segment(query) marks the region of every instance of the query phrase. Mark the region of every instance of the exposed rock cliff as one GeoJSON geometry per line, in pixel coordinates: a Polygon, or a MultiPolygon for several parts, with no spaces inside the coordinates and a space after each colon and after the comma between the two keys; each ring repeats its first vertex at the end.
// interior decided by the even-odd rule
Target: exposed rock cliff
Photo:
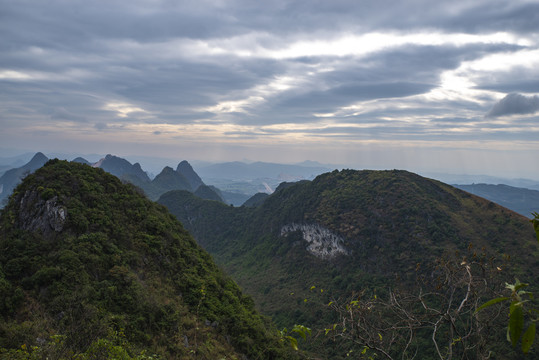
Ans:
{"type": "Polygon", "coordinates": [[[281,236],[287,236],[290,232],[301,231],[304,240],[309,244],[306,249],[309,252],[315,256],[324,259],[331,259],[339,255],[348,255],[349,251],[344,246],[344,239],[328,229],[316,224],[299,224],[293,223],[283,226],[281,229],[281,236]]]}
{"type": "Polygon", "coordinates": [[[44,234],[48,234],[54,231],[58,232],[62,231],[67,218],[67,210],[63,205],[59,203],[58,198],[55,196],[47,200],[43,200],[37,191],[26,191],[20,201],[19,221],[23,230],[41,232],[44,234]]]}

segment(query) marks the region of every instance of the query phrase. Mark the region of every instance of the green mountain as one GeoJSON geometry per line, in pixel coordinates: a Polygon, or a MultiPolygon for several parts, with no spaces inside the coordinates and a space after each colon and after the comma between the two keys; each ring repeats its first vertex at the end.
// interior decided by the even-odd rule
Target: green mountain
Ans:
{"type": "MultiPolygon", "coordinates": [[[[531,224],[526,218],[493,203],[445,184],[404,171],[361,171],[343,170],[320,175],[312,181],[284,184],[257,206],[234,208],[218,203],[201,200],[185,192],[168,192],[157,201],[167,207],[193,235],[255,300],[259,309],[273,318],[280,327],[294,322],[307,325],[319,330],[318,339],[323,338],[324,328],[337,321],[324,304],[348,297],[363,290],[382,293],[392,288],[410,291],[420,278],[429,279],[439,276],[433,269],[444,258],[456,259],[454,263],[461,268],[471,260],[491,264],[483,270],[500,272],[496,285],[503,287],[504,281],[514,281],[514,276],[538,284],[539,253],[531,224]],[[320,289],[316,296],[318,300],[312,301],[313,289],[320,289]]],[[[322,352],[324,358],[347,357],[338,349],[328,350],[329,344],[319,345],[313,344],[311,349],[322,352]]],[[[502,342],[506,332],[501,328],[502,342]]]]}
{"type": "Polygon", "coordinates": [[[261,205],[269,196],[269,194],[265,193],[257,193],[251,197],[243,203],[243,206],[250,207],[256,207],[261,205]]]}
{"type": "Polygon", "coordinates": [[[220,270],[176,219],[162,206],[147,200],[136,188],[101,170],[82,164],[51,160],[43,167],[27,177],[15,190],[0,218],[0,359],[74,358],[81,359],[147,359],[151,358],[186,359],[289,359],[298,356],[283,344],[272,325],[255,311],[253,300],[243,294],[236,284],[220,270]]]}
{"type": "Polygon", "coordinates": [[[187,179],[183,175],[178,172],[167,166],[150,182],[141,185],[150,199],[156,199],[162,194],[173,189],[176,190],[187,190],[192,192],[193,190],[187,179]]]}
{"type": "Polygon", "coordinates": [[[223,200],[221,196],[217,193],[218,189],[213,187],[202,184],[197,189],[194,193],[194,195],[195,195],[202,199],[212,200],[216,201],[223,202],[223,200]]]}
{"type": "Polygon", "coordinates": [[[71,161],[74,162],[83,164],[90,165],[92,164],[89,161],[82,157],[76,157],[76,158],[71,161]]]}

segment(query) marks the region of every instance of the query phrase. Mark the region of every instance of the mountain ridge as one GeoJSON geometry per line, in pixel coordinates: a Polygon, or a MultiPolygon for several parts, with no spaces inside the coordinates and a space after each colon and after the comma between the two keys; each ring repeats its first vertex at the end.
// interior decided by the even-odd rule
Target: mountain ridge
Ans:
{"type": "Polygon", "coordinates": [[[297,356],[280,342],[276,330],[254,311],[253,303],[213,262],[210,256],[198,246],[180,223],[163,207],[143,197],[134,186],[121,183],[118,178],[102,170],[82,164],[51,160],[21,183],[0,215],[0,311],[3,320],[0,324],[0,356],[14,356],[28,350],[36,356],[55,358],[97,353],[96,358],[119,357],[128,359],[137,354],[157,354],[165,358],[212,359],[224,357],[278,359],[293,358],[297,356]]]}
{"type": "Polygon", "coordinates": [[[255,300],[260,310],[269,315],[282,327],[287,320],[308,324],[323,333],[325,327],[335,321],[327,309],[307,300],[313,296],[311,289],[323,287],[325,303],[348,296],[359,290],[383,292],[398,286],[412,287],[418,276],[432,276],[426,272],[442,257],[456,257],[465,262],[467,256],[483,256],[501,270],[502,281],[513,281],[513,276],[538,284],[537,258],[539,254],[533,230],[527,218],[498,205],[440,182],[405,171],[338,170],[317,176],[313,181],[285,184],[256,207],[231,208],[174,192],[163,194],[158,202],[166,206],[194,236],[255,300]],[[511,261],[510,268],[503,265],[509,257],[511,261]]]}

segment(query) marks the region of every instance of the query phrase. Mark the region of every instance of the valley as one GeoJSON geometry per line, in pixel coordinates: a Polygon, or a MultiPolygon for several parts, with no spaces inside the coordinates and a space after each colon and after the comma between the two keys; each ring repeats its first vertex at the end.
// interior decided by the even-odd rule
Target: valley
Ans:
{"type": "MultiPolygon", "coordinates": [[[[133,190],[165,206],[226,273],[253,299],[257,311],[271,318],[278,329],[291,329],[298,324],[311,328],[312,334],[304,339],[294,334],[303,352],[295,354],[305,358],[344,359],[352,352],[362,352],[367,345],[371,355],[386,352],[396,357],[403,345],[421,353],[423,359],[438,358],[427,330],[437,308],[444,306],[451,310],[459,331],[473,331],[473,339],[453,344],[445,350],[465,355],[471,340],[481,342],[485,351],[493,351],[504,359],[518,359],[520,354],[504,341],[503,331],[487,332],[480,330],[490,321],[490,327],[504,329],[504,318],[487,311],[484,316],[467,318],[481,302],[504,294],[504,284],[513,282],[516,278],[538,285],[537,260],[539,253],[533,230],[527,218],[499,205],[444,183],[401,170],[336,170],[303,180],[276,184],[271,193],[255,193],[241,206],[231,206],[220,189],[205,182],[187,161],[181,161],[175,169],[167,166],[152,180],[140,165],[109,154],[93,165],[81,157],[70,163],[54,160],[46,167],[33,169],[28,165],[12,173],[25,173],[23,184],[15,192],[16,199],[1,212],[3,221],[22,211],[17,220],[24,239],[18,246],[25,254],[24,244],[41,232],[44,242],[54,239],[75,239],[106,235],[101,241],[120,241],[130,256],[149,257],[141,253],[165,241],[159,234],[171,225],[164,214],[156,218],[143,210],[153,208],[152,202],[142,198],[123,205],[134,221],[153,218],[150,227],[133,235],[121,234],[133,227],[122,213],[109,213],[114,207],[104,198],[118,199],[121,186],[136,185],[133,190]],[[392,326],[395,308],[386,302],[394,297],[409,307],[404,314],[417,314],[412,300],[424,292],[431,293],[427,312],[406,325],[419,327],[407,341],[392,326]],[[359,333],[343,327],[350,314],[360,315],[359,308],[349,313],[350,304],[379,307],[376,321],[364,314],[359,318],[371,321],[368,333],[382,333],[390,340],[363,339],[359,333]],[[26,202],[61,210],[63,215],[44,215],[43,211],[31,212],[26,202]],[[132,236],[147,245],[133,247],[124,241],[132,236]],[[460,297],[458,302],[445,303],[448,293],[460,297]],[[33,195],[20,198],[29,186],[33,195]],[[102,169],[116,177],[105,178],[102,169]],[[97,178],[89,171],[100,171],[97,178]],[[386,324],[382,330],[375,324],[386,324]]],[[[25,277],[19,278],[10,269],[14,254],[6,253],[2,259],[2,269],[7,269],[7,300],[11,304],[18,288],[37,302],[52,300],[32,292],[53,287],[70,272],[60,264],[46,283],[29,286],[39,271],[39,262],[26,264],[25,277]]],[[[140,274],[139,262],[125,258],[119,264],[106,266],[124,266],[121,270],[140,274]]],[[[9,247],[16,230],[4,221],[2,243],[9,247]]],[[[24,303],[4,308],[5,316],[26,310],[24,303]]],[[[146,347],[132,336],[127,350],[132,353],[146,347]]],[[[207,296],[200,293],[182,307],[190,309],[207,296]]],[[[170,257],[161,251],[154,254],[156,267],[170,257]]],[[[51,332],[64,333],[66,324],[51,322],[51,332]]],[[[249,182],[246,174],[224,181],[249,182]]],[[[7,334],[21,324],[10,323],[2,331],[7,334]]],[[[156,290],[168,281],[154,278],[156,290]]],[[[229,315],[211,315],[220,324],[229,315]]],[[[46,161],[46,156],[37,154],[31,162],[46,161]]],[[[497,186],[497,192],[522,190],[497,186]]],[[[191,273],[190,266],[180,269],[178,274],[191,273]]],[[[176,351],[170,348],[161,353],[166,357],[176,351]]],[[[108,311],[98,295],[98,307],[108,311]]],[[[185,335],[188,339],[194,333],[186,328],[185,335]]],[[[55,259],[55,252],[42,259],[55,259]]],[[[148,296],[134,292],[133,298],[148,296]]],[[[446,341],[441,334],[435,343],[446,341]]],[[[106,337],[112,345],[118,340],[106,337]]],[[[78,260],[84,265],[89,259],[78,260]]]]}

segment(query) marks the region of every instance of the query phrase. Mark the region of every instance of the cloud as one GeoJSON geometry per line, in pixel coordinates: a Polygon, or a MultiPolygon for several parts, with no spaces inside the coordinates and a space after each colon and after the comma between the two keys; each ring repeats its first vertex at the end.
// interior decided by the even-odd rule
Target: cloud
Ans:
{"type": "Polygon", "coordinates": [[[512,113],[534,113],[536,98],[517,94],[535,94],[539,83],[539,43],[536,38],[539,3],[526,0],[419,0],[400,2],[389,0],[281,0],[262,2],[247,0],[214,1],[131,0],[128,5],[124,0],[52,0],[45,2],[3,1],[0,28],[0,120],[4,130],[0,135],[0,144],[20,136],[20,144],[29,132],[53,128],[82,140],[95,141],[95,129],[103,143],[128,132],[126,139],[147,139],[159,147],[175,135],[230,149],[231,137],[276,144],[302,146],[301,141],[313,137],[321,144],[335,137],[360,141],[396,139],[403,144],[418,138],[427,141],[449,140],[528,139],[534,134],[528,123],[491,119],[512,113]],[[512,95],[491,109],[493,103],[508,93],[512,95]],[[79,131],[85,121],[94,131],[79,131]]]}
{"type": "Polygon", "coordinates": [[[525,114],[533,114],[539,111],[539,96],[525,96],[521,94],[516,93],[512,93],[507,95],[493,106],[491,110],[487,113],[486,117],[494,118],[504,116],[510,115],[525,114]]]}
{"type": "Polygon", "coordinates": [[[78,122],[85,122],[86,120],[85,116],[80,116],[72,113],[62,107],[58,107],[60,108],[55,108],[52,114],[51,115],[51,119],[54,120],[64,120],[78,122]]]}
{"type": "Polygon", "coordinates": [[[105,123],[99,122],[94,125],[94,128],[100,131],[106,130],[109,129],[109,125],[105,123]]]}

